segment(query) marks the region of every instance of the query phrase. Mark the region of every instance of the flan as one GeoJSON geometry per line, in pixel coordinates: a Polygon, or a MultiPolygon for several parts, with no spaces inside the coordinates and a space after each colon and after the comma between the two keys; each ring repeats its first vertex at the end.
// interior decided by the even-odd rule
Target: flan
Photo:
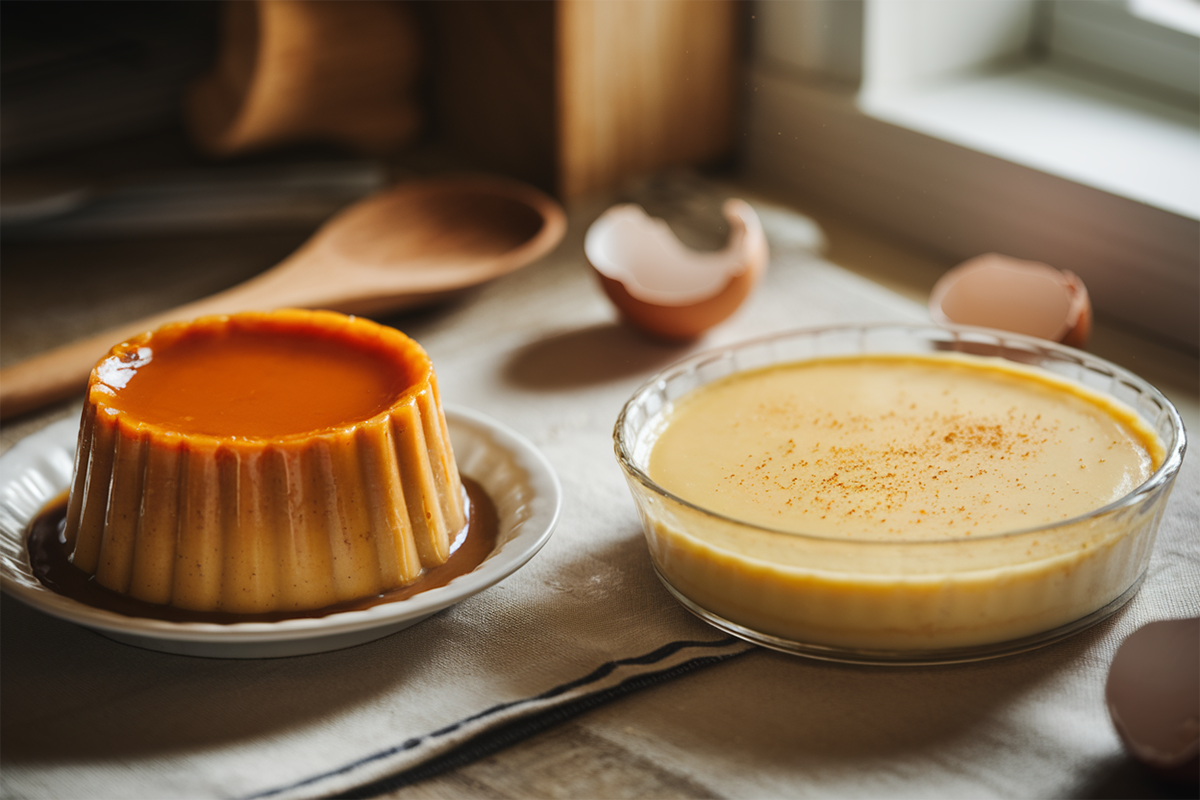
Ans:
{"type": "Polygon", "coordinates": [[[694,611],[763,643],[806,652],[905,653],[941,653],[1018,641],[1070,626],[1127,597],[1146,569],[1159,513],[1132,498],[1165,461],[1165,445],[1132,408],[1072,380],[1006,360],[945,353],[892,355],[870,353],[776,363],[710,380],[673,401],[648,429],[644,468],[654,492],[642,491],[645,479],[631,480],[655,566],[669,587],[694,611]]]}
{"type": "Polygon", "coordinates": [[[211,317],[166,326],[115,346],[90,374],[63,534],[73,564],[106,588],[145,602],[191,610],[245,614],[319,609],[413,584],[426,569],[443,564],[468,521],[467,498],[455,463],[432,362],[418,344],[400,332],[367,320],[324,311],[287,310],[211,317]]]}

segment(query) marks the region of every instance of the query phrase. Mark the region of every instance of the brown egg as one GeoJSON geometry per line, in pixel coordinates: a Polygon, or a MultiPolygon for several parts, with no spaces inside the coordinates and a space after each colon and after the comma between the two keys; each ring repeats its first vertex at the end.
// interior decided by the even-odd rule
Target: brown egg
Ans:
{"type": "Polygon", "coordinates": [[[716,252],[698,252],[683,245],[663,220],[649,217],[639,205],[625,204],[612,207],[591,224],[585,239],[585,255],[597,273],[604,290],[627,322],[657,337],[678,342],[696,338],[734,313],[763,275],[768,258],[768,247],[761,223],[748,202],[730,198],[722,208],[731,230],[727,246],[716,252]]]}
{"type": "Polygon", "coordinates": [[[993,253],[976,257],[964,262],[943,275],[934,286],[929,301],[930,312],[935,322],[971,325],[1022,333],[1079,348],[1084,346],[1090,334],[1092,317],[1090,300],[1085,286],[1076,275],[1039,262],[1027,261],[993,253]]]}
{"type": "Polygon", "coordinates": [[[1200,618],[1152,622],[1127,637],[1118,649],[1110,669],[1106,687],[1106,701],[1116,730],[1131,754],[1140,761],[1164,776],[1194,784],[1200,783],[1200,618]]]}

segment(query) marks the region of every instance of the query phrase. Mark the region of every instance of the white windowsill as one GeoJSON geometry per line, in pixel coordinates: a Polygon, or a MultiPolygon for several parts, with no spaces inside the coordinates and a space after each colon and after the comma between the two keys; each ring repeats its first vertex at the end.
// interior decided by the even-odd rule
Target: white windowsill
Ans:
{"type": "Polygon", "coordinates": [[[999,74],[966,76],[913,89],[862,93],[859,108],[876,118],[1091,187],[1193,219],[1200,219],[1200,126],[1197,115],[1147,97],[1140,97],[1101,85],[1045,65],[1030,65],[999,74]]]}
{"type": "Polygon", "coordinates": [[[992,250],[1074,271],[1086,282],[1097,312],[1195,348],[1200,344],[1200,136],[1182,113],[1092,86],[1064,97],[1078,80],[1064,74],[1035,78],[1023,70],[976,79],[970,93],[985,89],[981,98],[967,95],[965,83],[946,83],[885,101],[810,78],[789,65],[762,60],[749,69],[743,152],[748,176],[767,186],[822,202],[943,255],[947,269],[957,261],[992,250]],[[1049,134],[1058,131],[1058,142],[1047,148],[1049,134]],[[1151,113],[1131,114],[1142,105],[1153,109],[1151,113]]]}

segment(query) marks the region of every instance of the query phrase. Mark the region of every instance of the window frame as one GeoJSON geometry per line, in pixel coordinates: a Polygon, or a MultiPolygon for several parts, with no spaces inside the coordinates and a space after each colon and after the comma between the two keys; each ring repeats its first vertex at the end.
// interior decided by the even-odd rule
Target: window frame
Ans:
{"type": "MultiPolygon", "coordinates": [[[[1197,64],[1200,40],[1197,36],[1157,21],[1163,15],[1155,0],[1045,0],[1039,8],[1041,24],[1035,34],[1037,47],[1051,63],[1070,70],[1073,65],[1129,87],[1133,91],[1157,94],[1167,102],[1194,110],[1200,98],[1200,71],[1197,64]]],[[[1196,17],[1200,22],[1200,5],[1192,4],[1196,17]]]]}
{"type": "MultiPolygon", "coordinates": [[[[892,53],[875,38],[887,17],[934,7],[932,0],[808,0],[799,14],[789,3],[761,2],[753,6],[744,159],[750,177],[834,205],[956,260],[994,250],[1076,271],[1088,285],[1098,312],[1195,348],[1200,340],[1200,118],[1161,99],[1132,95],[1122,86],[1102,86],[1091,94],[1108,119],[1129,119],[1126,144],[1106,142],[1106,147],[1153,155],[1173,139],[1181,168],[1164,175],[1177,186],[1193,185],[1196,193],[1169,203],[1077,169],[1066,170],[918,120],[904,105],[922,93],[978,90],[1006,77],[1027,78],[1029,70],[1054,73],[1055,65],[1039,57],[1037,36],[1047,7],[1032,0],[978,0],[958,6],[992,13],[980,27],[1004,31],[1002,36],[952,49],[936,58],[910,58],[931,43],[909,36],[907,63],[902,42],[891,41],[892,53]],[[843,61],[831,70],[832,44],[849,40],[861,36],[861,68],[856,75],[843,61]],[[810,41],[816,29],[831,45],[815,53],[787,49],[806,25],[810,41]],[[1155,123],[1164,123],[1167,135],[1155,140],[1155,123]],[[1105,97],[1131,101],[1102,104],[1105,97]]],[[[1029,97],[1007,87],[1013,119],[1029,113],[1029,97]]],[[[1061,72],[1064,83],[1088,84],[1092,79],[1061,72]]],[[[1096,137],[1095,121],[1083,120],[1083,135],[1096,137]]]]}

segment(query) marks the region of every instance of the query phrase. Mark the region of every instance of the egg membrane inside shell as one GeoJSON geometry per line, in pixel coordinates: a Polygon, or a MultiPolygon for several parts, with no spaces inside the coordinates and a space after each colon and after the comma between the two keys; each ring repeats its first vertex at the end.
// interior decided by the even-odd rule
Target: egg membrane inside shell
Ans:
{"type": "Polygon", "coordinates": [[[756,234],[761,237],[761,227],[752,209],[741,200],[728,204],[726,217],[737,218],[741,224],[733,225],[729,243],[718,252],[697,252],[682,244],[664,220],[650,217],[638,204],[622,204],[609,209],[590,227],[585,240],[585,252],[590,263],[604,276],[620,282],[633,297],[644,302],[662,306],[685,306],[714,297],[726,288],[731,279],[742,273],[750,266],[743,243],[756,234]]]}

